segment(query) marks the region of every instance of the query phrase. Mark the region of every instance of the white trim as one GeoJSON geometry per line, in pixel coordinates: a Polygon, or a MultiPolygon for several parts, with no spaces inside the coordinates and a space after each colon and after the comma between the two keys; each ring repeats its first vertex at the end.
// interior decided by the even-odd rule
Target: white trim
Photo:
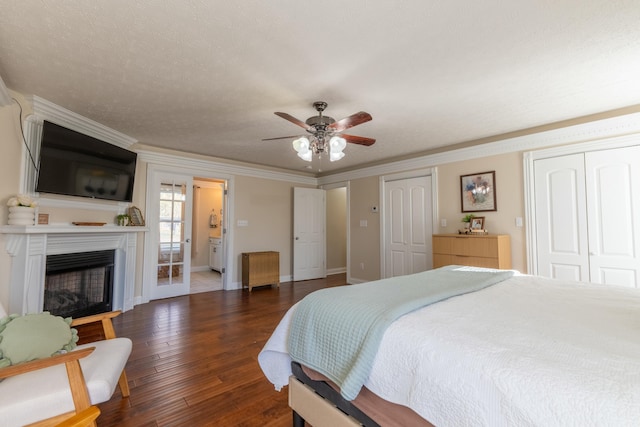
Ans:
{"type": "Polygon", "coordinates": [[[347,269],[346,267],[339,267],[341,268],[337,268],[327,269],[327,276],[332,275],[346,273],[347,269]]]}
{"type": "Polygon", "coordinates": [[[79,132],[123,148],[128,149],[132,145],[137,142],[137,140],[122,133],[64,108],[37,96],[31,95],[24,98],[31,103],[32,107],[33,113],[40,121],[46,120],[79,132]]]}
{"type": "Polygon", "coordinates": [[[527,220],[525,224],[527,268],[529,274],[537,275],[537,245],[535,233],[537,225],[535,210],[535,181],[534,164],[536,160],[574,154],[611,149],[621,148],[640,145],[640,134],[631,134],[622,136],[615,136],[608,138],[603,138],[587,142],[550,148],[541,150],[524,152],[523,157],[524,193],[525,213],[527,220]]]}
{"type": "Polygon", "coordinates": [[[0,75],[0,107],[8,106],[12,104],[13,100],[4,82],[0,75]]]}

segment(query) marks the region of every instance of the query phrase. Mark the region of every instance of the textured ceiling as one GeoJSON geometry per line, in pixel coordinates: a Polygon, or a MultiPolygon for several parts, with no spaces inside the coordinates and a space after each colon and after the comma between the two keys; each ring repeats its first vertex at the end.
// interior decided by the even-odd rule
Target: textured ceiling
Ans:
{"type": "Polygon", "coordinates": [[[378,139],[372,147],[348,145],[345,158],[336,163],[314,161],[312,173],[325,173],[422,153],[440,147],[614,109],[640,104],[640,3],[636,0],[522,0],[373,2],[364,0],[311,2],[302,0],[236,1],[175,0],[166,2],[118,0],[102,1],[0,0],[0,75],[8,88],[24,94],[34,94],[138,139],[140,143],[300,171],[309,165],[296,157],[289,140],[262,142],[263,138],[302,134],[304,130],[272,114],[278,110],[303,120],[315,114],[311,102],[322,99],[330,104],[324,114],[339,119],[364,109],[374,120],[350,129],[347,133],[378,139]]]}

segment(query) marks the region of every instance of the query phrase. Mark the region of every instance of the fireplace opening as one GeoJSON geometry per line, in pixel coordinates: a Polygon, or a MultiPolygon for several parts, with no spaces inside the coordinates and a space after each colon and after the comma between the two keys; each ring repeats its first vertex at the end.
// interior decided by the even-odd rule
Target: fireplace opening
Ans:
{"type": "Polygon", "coordinates": [[[111,311],[112,307],[115,250],[100,251],[79,253],[48,255],[46,259],[46,267],[44,301],[43,310],[55,315],[65,317],[79,317],[111,311]]]}

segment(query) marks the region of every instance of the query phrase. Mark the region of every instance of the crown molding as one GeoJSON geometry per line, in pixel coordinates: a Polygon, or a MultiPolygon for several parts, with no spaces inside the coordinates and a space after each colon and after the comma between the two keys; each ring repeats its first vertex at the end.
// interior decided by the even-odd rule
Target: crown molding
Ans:
{"type": "Polygon", "coordinates": [[[325,185],[350,180],[401,172],[415,169],[426,168],[454,162],[479,158],[515,152],[528,151],[554,146],[579,143],[614,137],[640,133],[640,113],[632,113],[624,115],[560,128],[517,137],[508,138],[484,144],[403,160],[325,176],[318,178],[318,185],[325,185]]]}
{"type": "Polygon", "coordinates": [[[46,120],[71,129],[123,148],[129,149],[137,140],[124,134],[78,114],[64,108],[44,99],[34,95],[28,95],[24,97],[32,105],[33,114],[39,122],[41,120],[46,120]]]}
{"type": "Polygon", "coordinates": [[[212,171],[216,171],[216,176],[224,177],[238,175],[266,179],[291,182],[296,184],[317,185],[317,178],[304,176],[278,171],[273,171],[264,169],[248,164],[247,165],[226,163],[218,160],[199,159],[182,156],[177,153],[161,153],[140,148],[135,150],[138,155],[138,159],[148,163],[177,168],[181,170],[189,170],[189,173],[197,175],[200,170],[202,175],[209,176],[212,171]]]}

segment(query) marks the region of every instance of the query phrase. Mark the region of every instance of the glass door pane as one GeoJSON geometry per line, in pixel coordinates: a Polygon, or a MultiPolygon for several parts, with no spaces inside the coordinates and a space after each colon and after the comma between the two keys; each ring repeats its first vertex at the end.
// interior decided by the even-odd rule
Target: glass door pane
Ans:
{"type": "Polygon", "coordinates": [[[160,188],[159,213],[159,227],[157,281],[159,287],[164,286],[183,285],[185,268],[185,223],[187,186],[183,184],[169,183],[161,183],[160,188]]]}

